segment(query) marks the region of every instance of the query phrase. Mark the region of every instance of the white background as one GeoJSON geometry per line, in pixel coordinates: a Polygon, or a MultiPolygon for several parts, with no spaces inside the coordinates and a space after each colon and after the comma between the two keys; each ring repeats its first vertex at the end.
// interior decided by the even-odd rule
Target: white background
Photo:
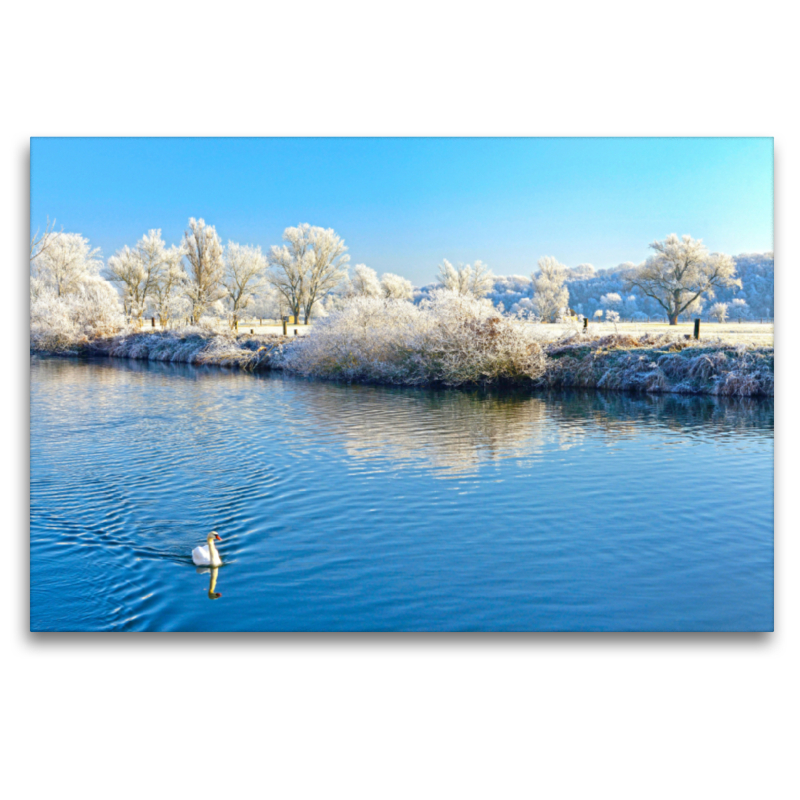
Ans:
{"type": "Polygon", "coordinates": [[[10,375],[3,392],[3,504],[9,511],[2,537],[4,581],[2,675],[3,795],[11,798],[246,797],[480,797],[781,798],[798,796],[798,575],[795,396],[798,202],[797,43],[784,3],[552,3],[545,12],[528,3],[286,3],[276,10],[245,2],[177,4],[162,1],[117,4],[94,2],[13,4],[4,10],[2,59],[4,271],[12,291],[4,319],[10,375]],[[585,635],[355,636],[33,635],[28,632],[28,430],[27,337],[28,137],[32,135],[124,135],[464,134],[497,135],[775,135],[777,294],[779,376],[776,499],[776,633],[760,635],[585,635]]]}

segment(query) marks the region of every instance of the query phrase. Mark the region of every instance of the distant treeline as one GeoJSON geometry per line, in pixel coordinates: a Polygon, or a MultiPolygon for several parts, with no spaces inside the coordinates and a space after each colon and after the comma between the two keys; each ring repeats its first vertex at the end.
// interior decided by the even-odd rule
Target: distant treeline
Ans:
{"type": "MultiPolygon", "coordinates": [[[[665,317],[665,312],[657,303],[636,290],[625,292],[625,277],[637,267],[631,261],[609,269],[596,269],[590,264],[583,264],[567,269],[566,285],[569,291],[569,307],[578,313],[592,318],[599,311],[615,310],[623,318],[665,317]]],[[[700,316],[707,317],[714,303],[728,303],[728,316],[732,318],[753,319],[774,317],[774,256],[772,252],[739,255],[734,257],[737,276],[742,282],[742,288],[718,288],[713,299],[706,299],[700,316]]],[[[486,296],[494,305],[512,313],[532,310],[532,282],[529,275],[495,276],[493,286],[486,296]]],[[[439,284],[425,285],[416,292],[416,299],[421,299],[439,284]]],[[[697,315],[694,311],[685,318],[697,315]]]]}

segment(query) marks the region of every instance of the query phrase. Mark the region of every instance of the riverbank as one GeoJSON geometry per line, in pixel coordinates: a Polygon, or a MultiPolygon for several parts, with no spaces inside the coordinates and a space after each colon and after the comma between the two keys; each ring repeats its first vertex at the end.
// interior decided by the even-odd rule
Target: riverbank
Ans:
{"type": "MultiPolygon", "coordinates": [[[[613,334],[597,337],[574,334],[557,340],[530,346],[542,350],[535,355],[541,369],[525,375],[516,370],[513,374],[495,373],[478,380],[462,381],[460,385],[480,383],[527,385],[533,388],[571,389],[582,388],[635,392],[748,396],[774,396],[774,347],[749,347],[716,341],[707,342],[668,334],[647,334],[638,337],[626,334],[613,334]]],[[[235,368],[253,372],[275,370],[330,379],[344,379],[352,382],[410,384],[412,381],[371,379],[369,369],[345,376],[331,361],[327,371],[320,369],[310,372],[297,357],[305,343],[296,338],[279,335],[218,334],[206,331],[189,330],[164,332],[140,332],[85,340],[54,352],[31,343],[31,352],[46,355],[89,358],[110,357],[235,368]]],[[[425,385],[419,379],[412,385],[425,385]]]]}

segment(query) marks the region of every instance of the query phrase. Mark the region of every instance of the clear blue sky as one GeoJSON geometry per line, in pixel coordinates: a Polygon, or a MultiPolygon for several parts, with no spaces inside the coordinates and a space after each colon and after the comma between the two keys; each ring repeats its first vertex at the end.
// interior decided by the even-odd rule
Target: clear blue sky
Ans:
{"type": "Polygon", "coordinates": [[[432,281],[442,258],[463,263],[481,259],[497,274],[530,274],[541,255],[553,255],[570,267],[587,261],[600,269],[646,258],[649,242],[673,232],[702,238],[710,249],[733,254],[773,250],[773,142],[771,138],[576,139],[518,138],[213,139],[35,138],[31,140],[31,226],[34,230],[55,216],[58,228],[85,235],[107,258],[125,244],[132,244],[150,228],[160,228],[167,243],[178,243],[190,215],[215,225],[222,239],[267,247],[280,243],[283,228],[303,222],[334,228],[350,248],[351,262],[404,275],[418,285],[432,281]]]}

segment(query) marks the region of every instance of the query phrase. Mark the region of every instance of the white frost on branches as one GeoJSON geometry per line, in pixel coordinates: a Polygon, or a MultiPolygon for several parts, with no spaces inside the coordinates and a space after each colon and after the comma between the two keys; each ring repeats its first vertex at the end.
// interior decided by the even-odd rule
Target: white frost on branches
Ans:
{"type": "Polygon", "coordinates": [[[213,310],[214,304],[226,297],[222,283],[224,272],[223,246],[214,226],[206,225],[203,219],[189,218],[189,228],[184,232],[183,252],[187,262],[185,289],[190,306],[191,320],[197,325],[203,315],[213,310]]]}
{"type": "Polygon", "coordinates": [[[227,295],[230,327],[236,331],[238,323],[243,314],[254,302],[257,295],[263,288],[267,267],[267,261],[260,247],[244,246],[229,241],[225,251],[225,270],[222,283],[227,295]]]}
{"type": "Polygon", "coordinates": [[[531,326],[501,315],[489,302],[446,289],[438,289],[418,306],[406,301],[358,296],[348,300],[344,306],[316,325],[312,335],[296,343],[284,356],[283,369],[310,376],[412,385],[435,383],[458,385],[538,377],[544,372],[545,358],[531,326]]]}
{"type": "Polygon", "coordinates": [[[474,267],[469,264],[454,267],[446,258],[439,267],[438,279],[444,288],[455,292],[461,295],[482,298],[492,289],[494,282],[494,277],[486,265],[479,260],[475,262],[474,267]]]}
{"type": "Polygon", "coordinates": [[[307,325],[312,315],[315,304],[325,299],[346,276],[350,258],[343,240],[332,230],[304,224],[284,229],[283,239],[285,243],[282,247],[273,246],[268,257],[269,265],[268,280],[283,297],[297,320],[303,312],[307,325]]]}
{"type": "Polygon", "coordinates": [[[710,254],[701,240],[696,240],[687,234],[680,238],[675,234],[670,234],[665,240],[652,242],[650,247],[656,252],[630,274],[625,288],[634,288],[653,300],[666,312],[670,324],[676,324],[680,314],[691,313],[690,305],[705,298],[715,298],[715,288],[741,286],[741,281],[736,278],[736,264],[730,256],[723,254],[710,254]]]}
{"type": "Polygon", "coordinates": [[[353,273],[350,277],[348,284],[345,289],[344,294],[347,297],[380,297],[382,294],[381,284],[378,278],[376,271],[368,267],[364,264],[356,264],[353,269],[353,273]]]}
{"type": "Polygon", "coordinates": [[[554,322],[567,311],[569,300],[569,291],[564,284],[567,277],[566,267],[551,256],[546,256],[539,259],[538,263],[539,271],[531,275],[533,294],[533,305],[535,312],[540,319],[546,322],[554,322]]]}
{"type": "Polygon", "coordinates": [[[49,289],[59,297],[76,292],[88,280],[99,275],[102,264],[99,254],[99,249],[90,247],[88,240],[79,234],[71,233],[57,233],[52,235],[46,246],[35,255],[31,264],[31,278],[36,281],[37,289],[49,289]]]}
{"type": "Polygon", "coordinates": [[[726,321],[728,313],[728,304],[723,302],[720,302],[713,304],[709,310],[709,315],[711,318],[716,319],[718,323],[723,323],[726,321]]]}
{"type": "Polygon", "coordinates": [[[413,297],[413,284],[408,280],[400,276],[393,273],[384,273],[381,277],[380,286],[382,294],[386,299],[405,300],[411,300],[413,297]]]}
{"type": "Polygon", "coordinates": [[[112,286],[98,274],[101,266],[97,250],[90,247],[88,241],[78,234],[55,233],[46,248],[39,251],[32,264],[31,282],[30,331],[31,339],[41,348],[55,351],[68,349],[78,340],[114,333],[124,325],[118,295],[112,286]]]}

